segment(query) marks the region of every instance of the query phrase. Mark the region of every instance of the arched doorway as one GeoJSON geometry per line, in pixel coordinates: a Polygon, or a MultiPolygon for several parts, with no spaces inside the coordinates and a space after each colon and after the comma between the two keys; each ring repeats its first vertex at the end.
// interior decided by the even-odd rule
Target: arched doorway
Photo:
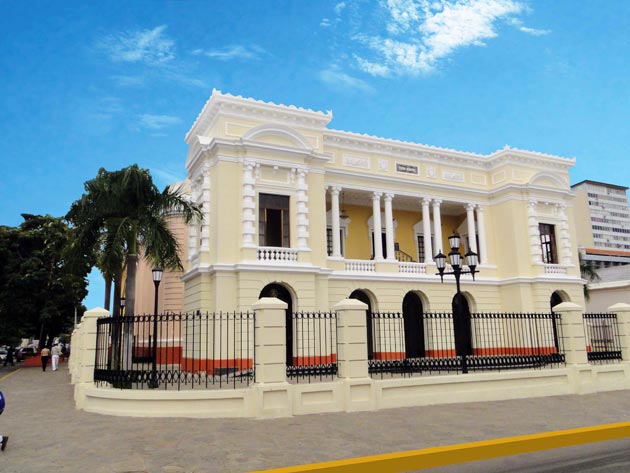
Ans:
{"type": "Polygon", "coordinates": [[[458,292],[453,298],[452,302],[454,331],[455,339],[455,348],[457,356],[465,356],[472,355],[472,334],[470,309],[468,301],[464,294],[458,292]]]}
{"type": "Polygon", "coordinates": [[[557,352],[559,349],[559,345],[557,323],[556,315],[552,309],[557,305],[563,302],[566,302],[568,298],[560,291],[554,291],[550,298],[550,304],[552,319],[552,327],[554,343],[557,352]]]}
{"type": "Polygon", "coordinates": [[[368,360],[374,359],[374,341],[373,337],[372,316],[372,309],[371,302],[369,297],[364,291],[360,290],[355,290],[350,294],[349,298],[358,300],[366,304],[368,307],[366,311],[367,342],[368,360]]]}
{"type": "Polygon", "coordinates": [[[283,285],[276,283],[271,283],[264,287],[261,292],[259,298],[266,297],[272,297],[277,298],[287,303],[286,316],[286,362],[287,366],[293,366],[293,321],[292,317],[293,309],[293,300],[290,291],[283,285]]]}
{"type": "Polygon", "coordinates": [[[423,322],[423,306],[421,298],[414,292],[408,292],[404,297],[402,305],[404,328],[405,350],[406,358],[419,358],[425,356],[424,323],[423,322]]]}

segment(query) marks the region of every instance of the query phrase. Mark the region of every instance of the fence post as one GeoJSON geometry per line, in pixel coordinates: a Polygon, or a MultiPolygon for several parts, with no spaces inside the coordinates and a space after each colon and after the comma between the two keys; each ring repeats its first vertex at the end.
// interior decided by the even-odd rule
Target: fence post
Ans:
{"type": "Polygon", "coordinates": [[[110,316],[110,312],[102,308],[95,308],[85,312],[81,320],[81,333],[79,341],[78,353],[80,366],[76,367],[77,371],[75,390],[75,399],[77,408],[83,408],[85,399],[85,389],[93,386],[94,376],[97,336],[97,319],[110,316]]]}
{"type": "Polygon", "coordinates": [[[332,308],[337,312],[337,348],[338,377],[345,383],[344,402],[345,411],[369,410],[374,408],[375,404],[374,396],[372,392],[372,382],[369,376],[368,367],[366,313],[368,306],[362,302],[354,299],[343,299],[332,308]]]}
{"type": "Polygon", "coordinates": [[[251,306],[255,313],[255,381],[258,393],[256,411],[257,417],[283,417],[292,415],[292,408],[290,386],[287,382],[286,375],[286,315],[287,303],[275,298],[262,298],[251,306]]]}
{"type": "Polygon", "coordinates": [[[622,360],[627,362],[630,361],[630,305],[625,303],[618,303],[611,306],[606,310],[617,314],[617,323],[619,331],[620,342],[621,348],[622,360]]]}
{"type": "Polygon", "coordinates": [[[567,365],[573,365],[588,364],[582,307],[574,303],[568,302],[564,302],[553,307],[553,311],[561,314],[562,335],[564,344],[565,359],[567,365]]]}

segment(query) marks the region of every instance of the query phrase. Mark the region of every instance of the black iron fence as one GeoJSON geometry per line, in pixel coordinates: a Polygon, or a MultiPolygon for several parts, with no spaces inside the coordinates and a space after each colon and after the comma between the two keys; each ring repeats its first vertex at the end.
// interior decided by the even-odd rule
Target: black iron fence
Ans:
{"type": "Polygon", "coordinates": [[[287,328],[287,361],[286,374],[289,379],[296,382],[305,381],[309,382],[331,380],[335,378],[338,372],[337,363],[337,321],[336,312],[299,312],[292,313],[287,328]]]}
{"type": "Polygon", "coordinates": [[[589,362],[622,360],[621,346],[616,313],[584,313],[583,316],[587,355],[589,362]]]}
{"type": "Polygon", "coordinates": [[[369,362],[369,371],[372,376],[420,374],[426,372],[460,372],[490,370],[538,368],[564,364],[563,340],[559,314],[549,313],[472,313],[455,322],[451,313],[428,313],[404,315],[400,313],[371,313],[372,356],[369,362]],[[461,331],[458,335],[460,343],[456,345],[456,331],[461,331]]]}
{"type": "Polygon", "coordinates": [[[98,383],[108,383],[115,387],[135,389],[158,388],[162,389],[231,388],[244,387],[254,382],[254,314],[249,312],[203,313],[194,313],[101,318],[97,322],[97,332],[94,379],[98,383]]]}

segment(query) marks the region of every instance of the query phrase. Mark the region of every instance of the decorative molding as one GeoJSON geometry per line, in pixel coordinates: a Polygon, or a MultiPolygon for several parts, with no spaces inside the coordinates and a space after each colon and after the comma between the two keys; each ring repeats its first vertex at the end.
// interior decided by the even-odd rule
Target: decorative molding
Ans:
{"type": "Polygon", "coordinates": [[[433,179],[437,177],[437,175],[436,168],[433,166],[428,166],[426,169],[426,176],[433,179]]]}
{"type": "Polygon", "coordinates": [[[472,184],[487,185],[487,176],[483,174],[473,173],[470,174],[470,179],[472,184]]]}
{"type": "Polygon", "coordinates": [[[492,184],[497,184],[505,181],[506,179],[506,174],[505,170],[502,170],[502,171],[494,173],[491,175],[492,184]]]}
{"type": "Polygon", "coordinates": [[[463,172],[455,171],[443,170],[442,173],[442,179],[445,180],[457,182],[465,182],[465,176],[463,172]]]}
{"type": "Polygon", "coordinates": [[[369,158],[365,157],[354,156],[345,154],[343,154],[342,158],[342,162],[345,166],[363,169],[370,169],[370,162],[369,158]]]}
{"type": "Polygon", "coordinates": [[[384,159],[379,159],[378,162],[378,170],[381,171],[385,172],[388,171],[389,167],[389,163],[388,160],[384,159]]]}

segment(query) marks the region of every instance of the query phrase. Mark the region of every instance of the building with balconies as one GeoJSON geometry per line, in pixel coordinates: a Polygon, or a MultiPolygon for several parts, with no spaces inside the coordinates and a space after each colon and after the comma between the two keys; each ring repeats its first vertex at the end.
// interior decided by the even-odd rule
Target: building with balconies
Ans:
{"type": "Polygon", "coordinates": [[[182,279],[184,283],[184,311],[245,310],[263,296],[276,296],[289,304],[289,311],[326,310],[347,296],[368,303],[369,310],[409,312],[450,309],[456,283],[448,276],[441,284],[433,259],[434,254],[449,251],[447,238],[453,231],[460,234],[466,250],[478,252],[480,263],[477,279],[462,277],[462,290],[471,311],[548,311],[551,305],[567,300],[583,305],[582,284],[579,272],[569,171],[576,160],[507,147],[487,155],[466,152],[331,129],[332,113],[270,103],[214,91],[184,139],[189,147],[186,163],[193,201],[203,206],[203,220],[188,226],[187,267],[182,279]]]}

